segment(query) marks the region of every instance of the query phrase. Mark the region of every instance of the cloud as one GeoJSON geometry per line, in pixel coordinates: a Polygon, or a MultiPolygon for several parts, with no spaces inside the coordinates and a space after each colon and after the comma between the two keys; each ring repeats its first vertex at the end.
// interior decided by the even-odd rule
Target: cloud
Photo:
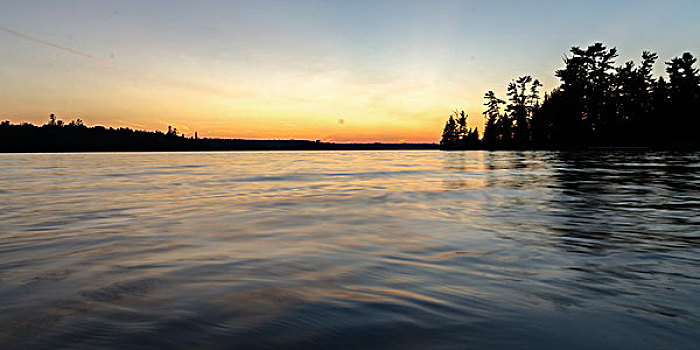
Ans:
{"type": "Polygon", "coordinates": [[[0,27],[0,31],[3,31],[9,34],[22,39],[40,44],[57,49],[70,54],[88,59],[101,64],[110,65],[107,61],[101,58],[66,47],[51,43],[38,38],[26,35],[4,27],[0,27]]]}

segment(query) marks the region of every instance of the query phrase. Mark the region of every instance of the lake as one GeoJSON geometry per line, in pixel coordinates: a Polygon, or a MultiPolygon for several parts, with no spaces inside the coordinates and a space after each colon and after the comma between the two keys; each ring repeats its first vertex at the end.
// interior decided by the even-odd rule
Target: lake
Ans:
{"type": "Polygon", "coordinates": [[[620,151],[558,152],[323,151],[311,152],[130,153],[60,154],[0,154],[0,348],[122,348],[126,347],[249,348],[453,348],[692,349],[700,345],[700,153],[620,151]]]}

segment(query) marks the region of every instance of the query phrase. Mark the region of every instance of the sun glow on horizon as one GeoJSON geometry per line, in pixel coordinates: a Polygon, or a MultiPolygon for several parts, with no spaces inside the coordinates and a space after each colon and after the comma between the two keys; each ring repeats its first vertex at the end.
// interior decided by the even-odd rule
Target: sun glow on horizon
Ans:
{"type": "MultiPolygon", "coordinates": [[[[348,69],[310,70],[306,67],[289,68],[263,67],[240,72],[230,65],[218,63],[219,67],[202,68],[205,62],[196,63],[196,58],[179,56],[157,67],[141,67],[114,59],[109,66],[94,65],[78,68],[87,71],[99,79],[82,79],[66,85],[67,74],[46,74],[54,80],[32,96],[30,107],[25,106],[26,99],[11,101],[9,108],[24,108],[24,113],[1,116],[17,122],[26,121],[41,124],[50,112],[65,120],[80,118],[89,124],[117,127],[123,126],[149,130],[164,130],[171,124],[186,134],[197,132],[200,137],[267,139],[305,139],[342,142],[436,142],[440,136],[441,125],[454,109],[460,109],[460,102],[469,91],[455,83],[443,82],[435,75],[412,72],[369,72],[359,75],[348,69]],[[98,86],[110,86],[106,93],[98,86]],[[189,69],[181,70],[183,65],[189,65],[189,69]],[[215,74],[228,71],[226,75],[215,74]],[[90,85],[93,89],[83,90],[90,85]]],[[[475,126],[482,125],[478,111],[470,121],[475,126]]],[[[58,62],[67,65],[74,62],[58,62]]],[[[69,71],[79,69],[70,66],[69,71]]]]}

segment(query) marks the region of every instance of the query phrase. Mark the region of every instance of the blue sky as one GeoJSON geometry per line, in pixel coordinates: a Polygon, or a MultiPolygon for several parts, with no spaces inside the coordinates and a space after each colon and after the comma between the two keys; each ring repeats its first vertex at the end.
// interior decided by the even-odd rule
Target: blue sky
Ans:
{"type": "Polygon", "coordinates": [[[548,91],[558,84],[553,71],[562,66],[562,58],[572,45],[585,46],[598,41],[619,49],[618,63],[639,57],[643,49],[658,52],[657,74],[663,74],[663,61],[687,51],[700,55],[700,2],[694,1],[300,1],[38,1],[0,1],[0,62],[0,120],[43,122],[51,111],[68,120],[80,116],[89,124],[126,125],[148,129],[163,129],[171,123],[186,132],[200,131],[200,135],[259,138],[303,138],[342,141],[437,141],[443,121],[453,109],[465,109],[471,116],[471,125],[481,126],[482,94],[491,89],[502,95],[509,80],[525,73],[541,79],[548,91]]]}

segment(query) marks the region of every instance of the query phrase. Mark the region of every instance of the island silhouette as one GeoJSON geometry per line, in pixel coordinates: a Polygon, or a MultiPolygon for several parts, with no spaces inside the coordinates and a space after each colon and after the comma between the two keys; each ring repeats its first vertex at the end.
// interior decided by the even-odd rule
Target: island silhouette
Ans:
{"type": "Polygon", "coordinates": [[[595,43],[584,49],[575,46],[569,50],[571,55],[564,58],[565,67],[554,72],[562,84],[541,99],[539,94],[540,82],[528,75],[513,80],[507,87],[507,101],[499,98],[490,90],[485,95],[485,129],[481,140],[477,129],[468,128],[466,113],[455,111],[445,124],[440,144],[442,149],[561,149],[608,148],[700,149],[700,76],[695,65],[697,59],[687,52],[665,63],[668,79],[652,77],[652,68],[659,55],[648,51],[642,52],[641,65],[631,61],[615,67],[616,48],[607,48],[603,43],[595,43]]]}

